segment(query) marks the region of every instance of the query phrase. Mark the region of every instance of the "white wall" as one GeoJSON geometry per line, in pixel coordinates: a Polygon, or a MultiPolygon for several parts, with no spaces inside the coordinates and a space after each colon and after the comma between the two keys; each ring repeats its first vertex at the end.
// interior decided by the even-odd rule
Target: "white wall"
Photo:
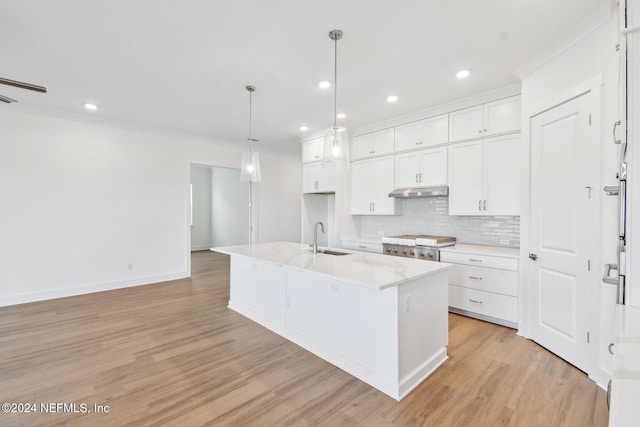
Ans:
{"type": "Polygon", "coordinates": [[[240,182],[240,169],[235,169],[215,167],[211,169],[211,187],[212,191],[211,208],[211,215],[213,239],[213,246],[226,246],[244,244],[249,243],[249,183],[240,182]]]}
{"type": "MultiPolygon", "coordinates": [[[[17,111],[6,105],[0,109],[0,267],[0,306],[185,277],[190,274],[190,242],[189,187],[191,163],[238,168],[243,145],[181,134],[121,125],[109,125],[17,111]]],[[[300,241],[300,186],[299,147],[294,141],[291,152],[261,152],[263,178],[257,198],[258,212],[258,241],[290,240],[300,241]]]]}
{"type": "MultiPolygon", "coordinates": [[[[596,78],[601,78],[602,109],[594,112],[594,120],[601,124],[601,174],[600,183],[594,191],[594,196],[599,197],[601,202],[600,219],[600,259],[597,265],[601,275],[606,263],[616,263],[617,233],[617,198],[606,197],[601,190],[603,185],[615,185],[619,152],[611,137],[612,126],[619,118],[618,106],[619,98],[619,60],[615,47],[618,40],[617,13],[607,2],[600,10],[583,22],[582,26],[568,32],[565,40],[561,40],[543,56],[544,60],[539,60],[522,74],[522,99],[524,147],[528,157],[528,117],[553,101],[562,99],[571,89],[596,78]]],[[[612,339],[615,301],[615,288],[599,281],[589,298],[590,304],[591,337],[596,336],[597,356],[595,371],[589,373],[600,385],[605,384],[610,371],[611,361],[607,348],[612,339]]],[[[523,203],[521,246],[521,270],[520,281],[522,301],[526,301],[526,292],[528,288],[527,266],[530,261],[525,256],[529,251],[528,197],[523,203]]],[[[522,182],[529,183],[528,170],[522,182]]],[[[526,323],[520,330],[527,336],[526,323]]],[[[527,305],[523,304],[520,309],[526,313],[527,305]]]]}
{"type": "Polygon", "coordinates": [[[212,218],[211,214],[212,208],[212,193],[211,178],[212,172],[210,166],[192,165],[191,170],[192,200],[192,211],[191,216],[192,220],[191,229],[191,250],[198,250],[207,249],[212,247],[212,218]]]}

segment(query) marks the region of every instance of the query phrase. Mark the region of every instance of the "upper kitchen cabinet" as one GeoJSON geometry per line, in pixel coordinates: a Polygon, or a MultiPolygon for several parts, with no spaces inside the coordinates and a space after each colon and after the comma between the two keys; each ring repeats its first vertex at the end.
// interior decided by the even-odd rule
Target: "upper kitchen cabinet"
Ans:
{"type": "Polygon", "coordinates": [[[351,167],[351,215],[395,215],[401,213],[401,205],[398,199],[389,197],[388,194],[394,190],[394,156],[386,156],[352,162],[351,167]]]}
{"type": "Polygon", "coordinates": [[[395,157],[395,188],[420,187],[443,185],[447,184],[447,147],[440,147],[398,154],[395,157]]]}
{"type": "Polygon", "coordinates": [[[393,128],[363,135],[352,138],[351,143],[351,158],[354,160],[369,158],[375,156],[393,154],[395,143],[395,132],[393,128]]]}
{"type": "Polygon", "coordinates": [[[519,162],[520,154],[520,133],[453,145],[448,148],[449,171],[448,175],[449,189],[449,215],[471,215],[475,216],[490,215],[520,215],[520,209],[519,177],[520,171],[519,162]]]}
{"type": "Polygon", "coordinates": [[[324,142],[324,138],[319,138],[313,140],[302,143],[302,157],[303,163],[308,163],[312,162],[321,161],[323,158],[324,142]]]}
{"type": "Polygon", "coordinates": [[[398,152],[418,149],[441,144],[445,144],[449,141],[448,134],[449,130],[448,127],[449,120],[448,115],[444,115],[438,116],[396,127],[396,140],[395,151],[398,152]]]}
{"type": "Polygon", "coordinates": [[[323,167],[321,162],[315,162],[317,163],[303,164],[303,193],[330,193],[335,192],[335,170],[323,167]]]}
{"type": "Polygon", "coordinates": [[[451,142],[482,138],[489,136],[519,131],[521,127],[521,119],[520,96],[516,96],[507,98],[449,113],[449,141],[451,142]]]}

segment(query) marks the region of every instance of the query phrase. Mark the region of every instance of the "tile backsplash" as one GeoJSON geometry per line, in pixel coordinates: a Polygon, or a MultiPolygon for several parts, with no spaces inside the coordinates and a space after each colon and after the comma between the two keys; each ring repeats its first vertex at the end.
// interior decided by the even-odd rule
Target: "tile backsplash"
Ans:
{"type": "Polygon", "coordinates": [[[419,234],[430,234],[456,237],[459,243],[494,245],[517,247],[520,243],[520,216],[449,216],[448,211],[448,197],[436,197],[433,198],[404,199],[404,214],[397,216],[361,216],[360,221],[360,238],[373,241],[379,241],[381,237],[379,232],[384,232],[384,235],[419,234]]]}

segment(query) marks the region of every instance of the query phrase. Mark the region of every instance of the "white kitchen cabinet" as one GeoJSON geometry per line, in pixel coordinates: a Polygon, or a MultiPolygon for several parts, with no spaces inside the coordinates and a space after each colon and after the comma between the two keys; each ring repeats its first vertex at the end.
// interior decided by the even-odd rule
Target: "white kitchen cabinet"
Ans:
{"type": "Polygon", "coordinates": [[[359,251],[378,253],[381,254],[383,251],[383,247],[382,243],[375,243],[368,241],[361,240],[357,240],[341,239],[341,247],[347,249],[359,251]]]}
{"type": "Polygon", "coordinates": [[[515,96],[456,111],[449,113],[449,141],[453,142],[479,138],[506,133],[519,131],[521,127],[521,117],[520,96],[515,96]]]}
{"type": "Polygon", "coordinates": [[[320,161],[323,159],[324,143],[324,138],[319,138],[313,140],[302,143],[302,157],[303,163],[307,163],[320,161]]]}
{"type": "Polygon", "coordinates": [[[423,148],[448,143],[448,116],[446,114],[396,127],[396,140],[395,151],[398,152],[423,148]]]}
{"type": "Polygon", "coordinates": [[[460,244],[450,248],[442,248],[440,254],[440,261],[453,264],[449,271],[449,306],[451,312],[466,315],[517,329],[518,315],[518,262],[519,250],[515,248],[497,248],[477,245],[464,245],[460,244]]]}
{"type": "Polygon", "coordinates": [[[401,202],[394,198],[388,197],[388,194],[394,190],[394,156],[376,158],[352,162],[351,167],[351,215],[395,215],[401,212],[401,202]]]}
{"type": "Polygon", "coordinates": [[[393,154],[395,143],[395,132],[393,128],[363,135],[352,138],[351,145],[351,158],[354,160],[362,159],[382,155],[393,154]]]}
{"type": "Polygon", "coordinates": [[[398,154],[395,155],[395,188],[420,187],[443,185],[447,185],[447,147],[441,147],[398,154]]]}
{"type": "Polygon", "coordinates": [[[505,136],[473,141],[449,146],[448,151],[449,215],[471,215],[475,216],[490,215],[520,215],[520,188],[519,184],[520,168],[520,134],[505,135],[505,136]]]}
{"type": "Polygon", "coordinates": [[[323,168],[321,161],[316,163],[304,164],[303,167],[303,193],[330,193],[335,191],[335,170],[328,168],[323,168]]]}

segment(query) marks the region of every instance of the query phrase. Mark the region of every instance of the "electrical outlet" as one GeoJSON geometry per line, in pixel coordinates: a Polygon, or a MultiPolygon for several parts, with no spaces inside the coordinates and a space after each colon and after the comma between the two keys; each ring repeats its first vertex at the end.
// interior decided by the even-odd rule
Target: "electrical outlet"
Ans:
{"type": "Polygon", "coordinates": [[[409,295],[405,295],[404,300],[404,312],[409,312],[411,307],[410,308],[411,296],[409,295]]]}

